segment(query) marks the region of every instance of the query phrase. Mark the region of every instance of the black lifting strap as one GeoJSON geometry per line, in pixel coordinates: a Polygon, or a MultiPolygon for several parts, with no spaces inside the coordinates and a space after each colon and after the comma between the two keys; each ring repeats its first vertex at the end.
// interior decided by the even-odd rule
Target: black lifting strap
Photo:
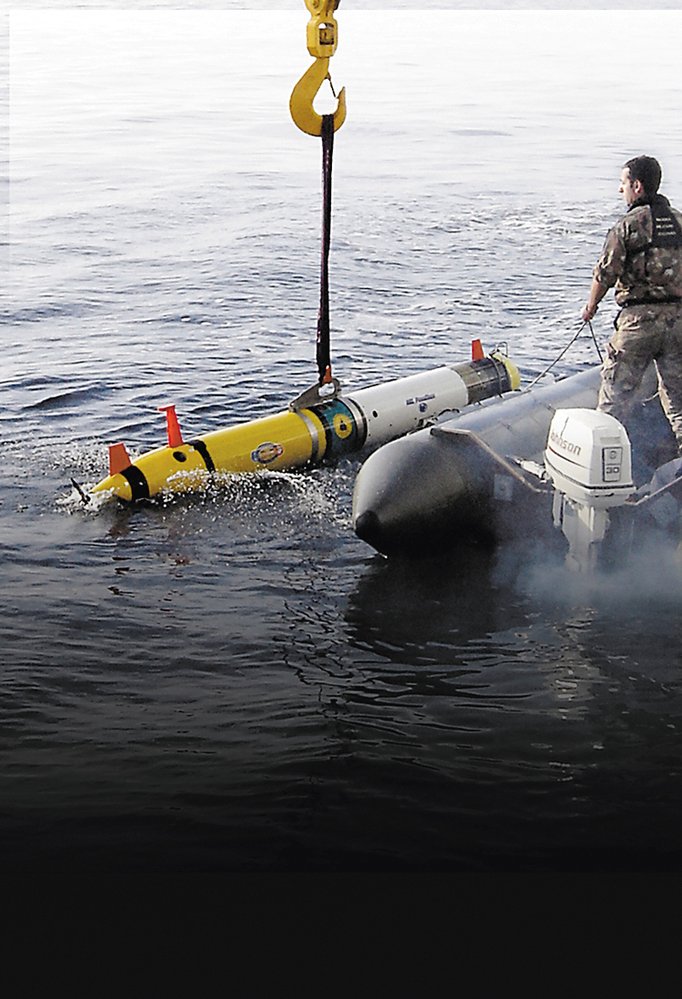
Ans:
{"type": "Polygon", "coordinates": [[[320,385],[331,382],[329,290],[329,260],[331,229],[332,185],[332,167],[334,132],[334,115],[322,115],[322,128],[321,133],[322,145],[323,206],[320,299],[317,328],[316,355],[320,385]]]}

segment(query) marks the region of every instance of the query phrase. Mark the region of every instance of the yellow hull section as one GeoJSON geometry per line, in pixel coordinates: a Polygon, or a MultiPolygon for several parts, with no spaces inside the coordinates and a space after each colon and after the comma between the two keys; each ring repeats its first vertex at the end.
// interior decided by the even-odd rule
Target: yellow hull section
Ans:
{"type": "Polygon", "coordinates": [[[208,433],[195,440],[174,447],[166,446],[142,455],[127,469],[109,476],[92,488],[93,493],[112,491],[121,499],[130,501],[141,496],[135,481],[144,482],[144,496],[154,496],[169,488],[176,493],[192,491],[201,487],[210,472],[250,472],[264,469],[279,470],[299,467],[322,458],[326,450],[325,429],[316,414],[309,409],[298,412],[284,412],[247,423],[208,433]]]}

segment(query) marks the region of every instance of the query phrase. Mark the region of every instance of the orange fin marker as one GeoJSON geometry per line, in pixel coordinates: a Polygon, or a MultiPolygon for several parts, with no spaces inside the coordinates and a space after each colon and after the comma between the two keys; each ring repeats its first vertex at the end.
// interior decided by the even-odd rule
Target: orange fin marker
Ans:
{"type": "Polygon", "coordinates": [[[483,360],[485,356],[480,339],[474,339],[471,346],[472,352],[472,360],[475,361],[479,360],[483,360]]]}
{"type": "Polygon", "coordinates": [[[131,466],[132,462],[124,443],[120,442],[115,444],[109,445],[109,474],[114,475],[119,473],[131,466]]]}
{"type": "Polygon", "coordinates": [[[158,412],[166,412],[167,433],[168,447],[175,448],[184,444],[174,405],[158,407],[158,412]]]}

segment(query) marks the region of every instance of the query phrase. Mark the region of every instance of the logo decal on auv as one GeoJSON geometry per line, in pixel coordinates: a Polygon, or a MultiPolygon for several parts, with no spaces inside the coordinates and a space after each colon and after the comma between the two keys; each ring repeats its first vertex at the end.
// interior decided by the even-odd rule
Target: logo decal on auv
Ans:
{"type": "Polygon", "coordinates": [[[251,452],[251,460],[255,463],[268,464],[274,461],[283,454],[284,450],[282,445],[272,442],[264,442],[251,452]]]}

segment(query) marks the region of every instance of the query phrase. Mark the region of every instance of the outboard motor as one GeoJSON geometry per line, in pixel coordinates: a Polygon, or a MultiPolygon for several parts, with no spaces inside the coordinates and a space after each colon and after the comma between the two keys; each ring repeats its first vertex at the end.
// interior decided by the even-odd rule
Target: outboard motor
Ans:
{"type": "Polygon", "coordinates": [[[576,408],[557,410],[551,422],[544,458],[546,472],[554,487],[553,516],[555,526],[561,529],[569,544],[567,564],[578,571],[589,571],[597,565],[600,547],[609,526],[609,509],[623,505],[634,492],[630,441],[623,425],[610,415],[593,410],[576,408]]]}

